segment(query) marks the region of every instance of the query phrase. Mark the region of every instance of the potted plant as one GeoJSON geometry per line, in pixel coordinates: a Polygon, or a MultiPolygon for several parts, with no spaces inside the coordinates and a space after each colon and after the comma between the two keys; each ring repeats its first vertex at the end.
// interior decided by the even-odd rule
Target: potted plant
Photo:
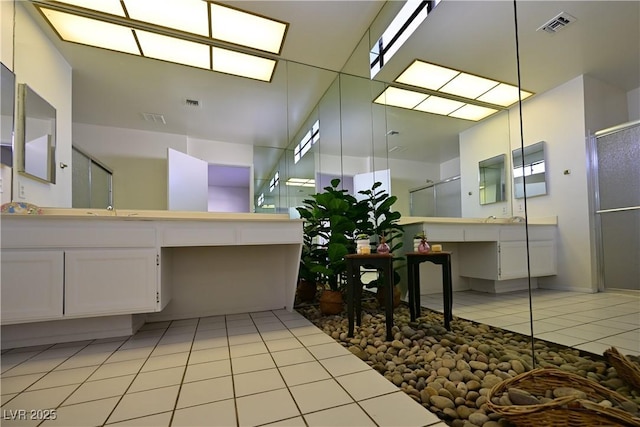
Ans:
{"type": "MultiPolygon", "coordinates": [[[[383,183],[375,182],[370,190],[361,191],[358,193],[364,195],[370,215],[372,234],[379,236],[379,247],[392,254],[403,246],[402,238],[403,232],[403,228],[399,223],[401,216],[400,212],[392,210],[392,206],[397,200],[397,196],[390,196],[387,192],[380,188],[383,183]]],[[[384,278],[380,277],[367,284],[367,288],[377,287],[377,297],[380,305],[384,305],[384,278]]],[[[396,286],[400,280],[400,276],[398,272],[394,270],[393,284],[394,282],[394,308],[400,304],[400,298],[401,294],[400,289],[396,286]]],[[[396,261],[400,261],[404,258],[400,256],[392,258],[396,261]]]]}
{"type": "Polygon", "coordinates": [[[367,201],[359,201],[346,190],[337,188],[341,180],[335,179],[331,181],[331,186],[325,187],[323,192],[314,194],[303,201],[303,206],[296,209],[305,222],[303,228],[304,234],[309,242],[309,250],[304,262],[311,272],[317,275],[324,289],[320,297],[320,311],[324,314],[336,314],[342,311],[343,307],[342,288],[346,271],[345,255],[356,252],[355,238],[359,231],[370,229],[367,201]]]}

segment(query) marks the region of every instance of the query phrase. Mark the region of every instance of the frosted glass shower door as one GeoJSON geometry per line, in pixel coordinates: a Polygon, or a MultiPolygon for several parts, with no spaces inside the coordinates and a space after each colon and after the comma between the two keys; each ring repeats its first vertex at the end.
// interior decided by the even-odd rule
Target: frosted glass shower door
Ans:
{"type": "Polygon", "coordinates": [[[596,133],[597,167],[597,178],[596,213],[599,220],[599,270],[601,285],[604,289],[619,289],[640,290],[640,166],[640,121],[630,125],[622,126],[596,133]]]}

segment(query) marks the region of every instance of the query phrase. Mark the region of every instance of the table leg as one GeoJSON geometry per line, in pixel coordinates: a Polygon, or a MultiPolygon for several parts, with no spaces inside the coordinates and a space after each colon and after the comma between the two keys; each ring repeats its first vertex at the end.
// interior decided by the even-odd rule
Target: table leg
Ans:
{"type": "Polygon", "coordinates": [[[410,313],[410,317],[411,321],[415,321],[416,317],[415,302],[414,290],[415,284],[414,279],[414,272],[415,266],[412,261],[408,261],[408,296],[410,313]]]}
{"type": "Polygon", "coordinates": [[[452,303],[453,295],[452,286],[451,267],[450,258],[442,264],[443,279],[444,303],[444,316],[445,328],[450,331],[450,322],[452,319],[452,309],[453,301],[452,303]]]}
{"type": "Polygon", "coordinates": [[[421,315],[420,289],[420,264],[416,263],[413,268],[414,282],[413,292],[414,296],[413,301],[413,309],[415,313],[416,318],[421,315]]]}
{"type": "Polygon", "coordinates": [[[355,287],[354,292],[355,317],[356,325],[361,327],[362,317],[362,292],[363,284],[361,280],[360,271],[360,267],[359,265],[354,273],[354,278],[353,283],[355,287]]]}
{"type": "Polygon", "coordinates": [[[393,274],[392,261],[388,261],[390,262],[385,266],[384,270],[385,277],[387,294],[385,304],[385,311],[387,335],[386,339],[390,342],[393,338],[392,331],[393,326],[394,296],[393,274]]]}
{"type": "Polygon", "coordinates": [[[348,337],[353,337],[354,331],[354,286],[355,286],[353,278],[353,266],[351,262],[347,262],[347,303],[348,325],[348,337]]]}

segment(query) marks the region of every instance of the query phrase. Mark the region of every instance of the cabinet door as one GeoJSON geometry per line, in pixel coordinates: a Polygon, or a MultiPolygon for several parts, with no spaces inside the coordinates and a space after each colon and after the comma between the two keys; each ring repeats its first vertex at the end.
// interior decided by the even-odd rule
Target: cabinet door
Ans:
{"type": "Polygon", "coordinates": [[[8,324],[29,321],[40,321],[61,318],[63,313],[63,299],[64,257],[62,251],[13,251],[3,250],[1,266],[1,316],[2,324],[8,324]]]}
{"type": "Polygon", "coordinates": [[[155,310],[157,295],[157,270],[155,249],[113,249],[109,250],[91,250],[65,251],[65,316],[105,315],[150,312],[155,310]]]}
{"type": "MultiPolygon", "coordinates": [[[[527,277],[528,273],[527,268],[527,251],[526,242],[522,241],[515,242],[501,242],[499,259],[500,271],[499,279],[502,280],[527,277]]],[[[545,240],[541,241],[529,241],[529,252],[531,275],[533,277],[537,277],[553,275],[557,274],[555,241],[551,240],[545,240]]]]}

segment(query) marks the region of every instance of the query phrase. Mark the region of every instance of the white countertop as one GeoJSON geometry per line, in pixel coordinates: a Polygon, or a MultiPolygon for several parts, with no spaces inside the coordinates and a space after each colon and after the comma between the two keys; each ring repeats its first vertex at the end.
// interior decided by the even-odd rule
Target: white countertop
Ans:
{"type": "MultiPolygon", "coordinates": [[[[493,224],[504,225],[525,225],[524,218],[520,221],[514,221],[511,217],[505,218],[466,218],[444,217],[411,217],[407,216],[400,219],[400,225],[406,225],[420,223],[440,224],[463,225],[489,225],[493,224]]],[[[546,217],[528,218],[528,225],[557,225],[557,216],[550,216],[546,217]]]]}

